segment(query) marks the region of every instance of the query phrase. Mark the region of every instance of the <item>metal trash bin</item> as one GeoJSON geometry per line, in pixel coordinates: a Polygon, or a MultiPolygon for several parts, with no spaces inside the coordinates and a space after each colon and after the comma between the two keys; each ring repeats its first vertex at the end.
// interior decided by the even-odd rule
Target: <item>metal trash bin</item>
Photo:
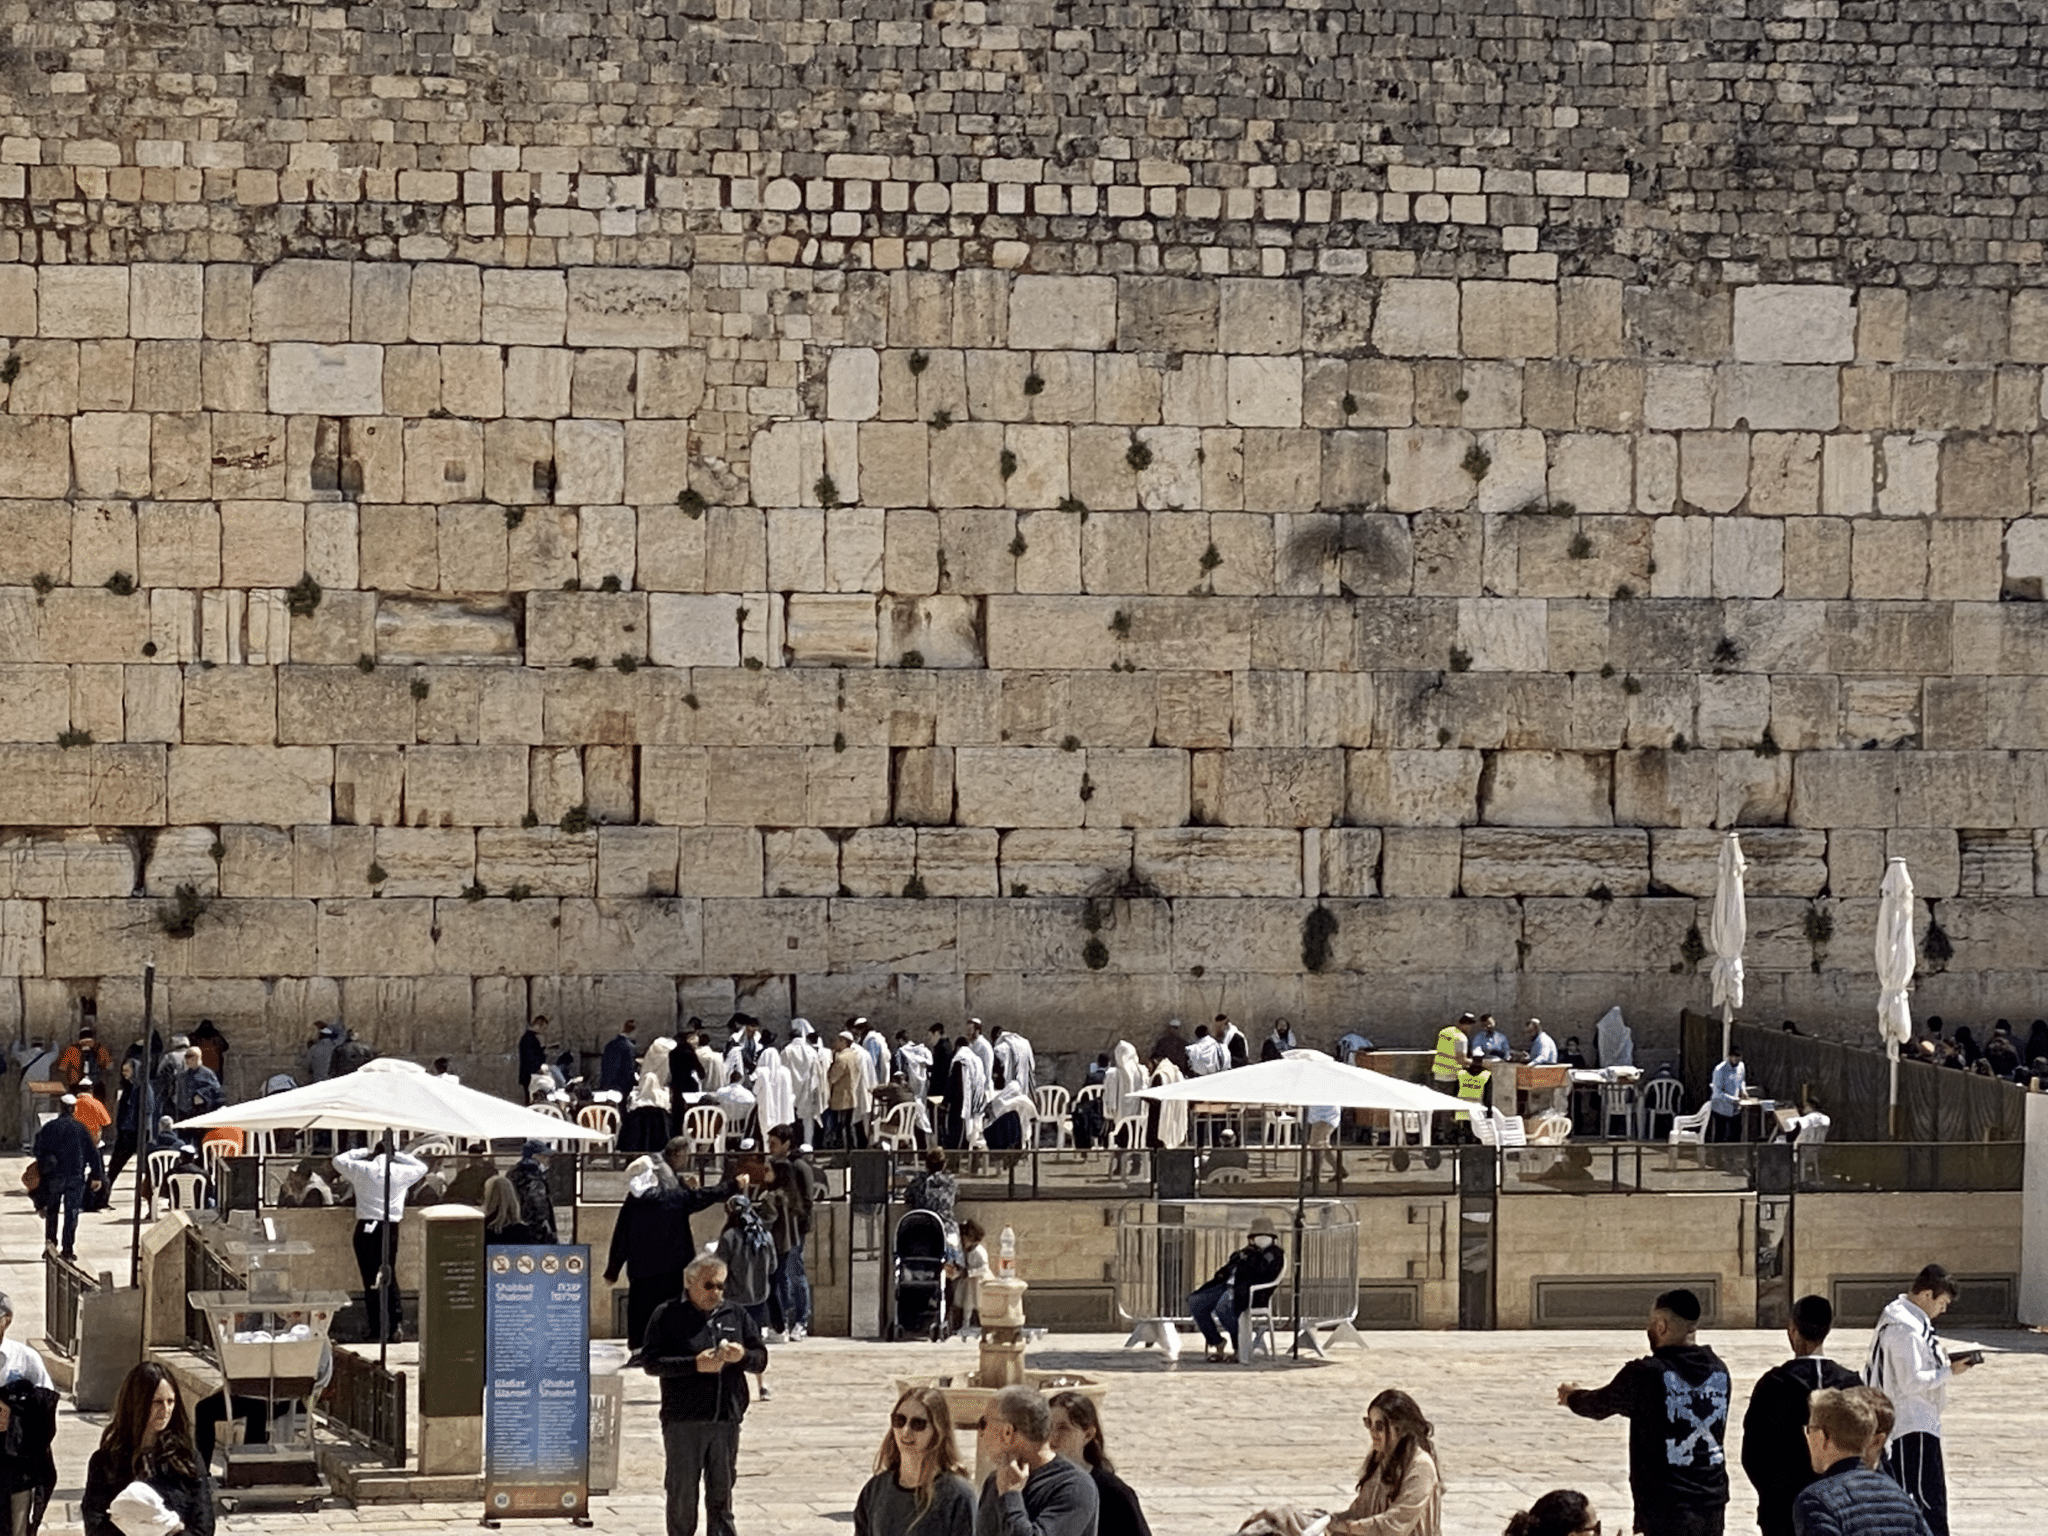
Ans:
{"type": "Polygon", "coordinates": [[[588,1458],[588,1489],[592,1495],[608,1494],[618,1485],[624,1401],[624,1373],[628,1352],[622,1342],[594,1341],[589,1345],[590,1392],[588,1458]]]}

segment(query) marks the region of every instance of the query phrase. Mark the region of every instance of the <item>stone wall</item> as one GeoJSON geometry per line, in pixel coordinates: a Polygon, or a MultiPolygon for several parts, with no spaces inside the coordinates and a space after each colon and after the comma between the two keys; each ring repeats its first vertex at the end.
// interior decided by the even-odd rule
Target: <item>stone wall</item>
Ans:
{"type": "Polygon", "coordinates": [[[1656,1041],[1705,990],[1698,945],[1719,828],[1741,826],[1751,861],[1751,1012],[1862,1030],[1873,1002],[1869,942],[1884,857],[1910,859],[1930,927],[1920,1006],[1957,1017],[2035,1012],[2048,909],[2048,520],[2039,159],[2043,25],[2012,7],[1718,4],[1332,9],[935,3],[925,13],[687,0],[679,15],[581,0],[547,8],[0,3],[0,1019],[56,1031],[86,994],[126,1030],[150,959],[172,1020],[219,1019],[252,1070],[337,1014],[385,1049],[498,1062],[530,1009],[592,1041],[620,1017],[984,1014],[1069,1051],[1221,1008],[1412,1044],[1453,1007],[1540,1012],[1573,1029],[1619,1000],[1656,1041]]]}

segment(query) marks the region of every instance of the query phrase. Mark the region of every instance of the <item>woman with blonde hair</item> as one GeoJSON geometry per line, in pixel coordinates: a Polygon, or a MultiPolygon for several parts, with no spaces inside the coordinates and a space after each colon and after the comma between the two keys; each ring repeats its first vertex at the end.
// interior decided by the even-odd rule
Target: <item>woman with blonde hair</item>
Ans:
{"type": "MultiPolygon", "coordinates": [[[[1331,1515],[1326,1536],[1442,1536],[1441,1481],[1433,1443],[1433,1428],[1414,1399],[1398,1389],[1386,1389],[1372,1398],[1364,1417],[1371,1441],[1350,1507],[1331,1515]]],[[[1316,1517],[1310,1513],[1285,1504],[1258,1513],[1240,1531],[1260,1530],[1295,1536],[1316,1517]]]]}
{"type": "Polygon", "coordinates": [[[973,1536],[976,1512],[975,1497],[956,1447],[950,1415],[943,1393],[936,1388],[911,1388],[902,1394],[890,1416],[890,1428],[877,1453],[874,1474],[858,1495],[854,1517],[854,1536],[973,1536]]]}

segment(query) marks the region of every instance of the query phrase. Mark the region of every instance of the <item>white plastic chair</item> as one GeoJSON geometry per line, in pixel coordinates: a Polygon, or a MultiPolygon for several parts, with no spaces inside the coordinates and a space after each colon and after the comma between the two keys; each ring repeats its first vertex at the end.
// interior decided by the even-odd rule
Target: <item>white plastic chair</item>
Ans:
{"type": "Polygon", "coordinates": [[[1679,1115],[1683,1101],[1684,1091],[1682,1082],[1675,1078],[1657,1078],[1643,1085],[1641,1093],[1641,1138],[1647,1140],[1657,1140],[1657,1121],[1660,1116],[1668,1116],[1675,1122],[1679,1115]]]}
{"type": "Polygon", "coordinates": [[[1300,1145],[1300,1124],[1298,1115],[1282,1110],[1266,1109],[1262,1137],[1264,1145],[1271,1147],[1294,1147],[1300,1145]]]}
{"type": "Polygon", "coordinates": [[[534,1113],[559,1120],[566,1121],[568,1117],[560,1106],[552,1103],[543,1102],[532,1104],[528,1106],[534,1113]]]}
{"type": "Polygon", "coordinates": [[[206,1178],[217,1187],[223,1183],[225,1177],[224,1164],[231,1158],[239,1155],[233,1143],[225,1141],[207,1141],[200,1146],[201,1161],[206,1171],[206,1178]]]}
{"type": "Polygon", "coordinates": [[[602,1132],[607,1138],[602,1149],[609,1152],[615,1148],[621,1122],[620,1112],[610,1105],[592,1104],[579,1111],[575,1122],[585,1128],[602,1132]]]}
{"type": "Polygon", "coordinates": [[[162,1149],[148,1152],[145,1159],[146,1189],[152,1220],[155,1216],[157,1202],[166,1180],[182,1155],[177,1149],[162,1149]]]}
{"type": "Polygon", "coordinates": [[[917,1105],[911,1101],[905,1101],[887,1110],[875,1124],[874,1140],[883,1150],[893,1150],[897,1145],[915,1146],[917,1105]]]}
{"type": "Polygon", "coordinates": [[[1277,1358],[1276,1338],[1277,1332],[1272,1310],[1273,1298],[1281,1282],[1277,1279],[1251,1288],[1247,1310],[1239,1316],[1236,1342],[1238,1363],[1249,1366],[1262,1344],[1268,1359],[1277,1358]]]}
{"type": "Polygon", "coordinates": [[[686,1111],[683,1122],[683,1133],[689,1140],[691,1153],[707,1152],[714,1153],[723,1151],[726,1128],[726,1121],[723,1106],[713,1103],[697,1105],[686,1111]]]}
{"type": "Polygon", "coordinates": [[[1248,1183],[1248,1170],[1241,1166],[1227,1165],[1206,1170],[1203,1174],[1202,1181],[1205,1185],[1232,1185],[1248,1183]]]}
{"type": "Polygon", "coordinates": [[[1625,1126],[1624,1137],[1632,1137],[1636,1129],[1639,1100],[1638,1086],[1633,1082],[1606,1082],[1601,1085],[1602,1139],[1612,1139],[1612,1124],[1617,1117],[1625,1126]]]}
{"type": "Polygon", "coordinates": [[[1668,1138],[1668,1167],[1677,1168],[1677,1155],[1679,1147],[1689,1145],[1699,1149],[1696,1157],[1700,1167],[1704,1167],[1704,1147],[1711,1108],[1709,1103],[1693,1113],[1675,1119],[1668,1138]]]}
{"type": "Polygon", "coordinates": [[[1051,1084],[1039,1086],[1033,1095],[1037,1113],[1035,1136],[1042,1144],[1043,1132],[1048,1126],[1053,1130],[1053,1149],[1069,1148],[1073,1145],[1072,1130],[1069,1118],[1072,1096],[1067,1088],[1051,1084]]]}
{"type": "Polygon", "coordinates": [[[205,1207],[206,1176],[193,1172],[171,1174],[164,1183],[167,1208],[174,1210],[199,1210],[205,1207]]]}

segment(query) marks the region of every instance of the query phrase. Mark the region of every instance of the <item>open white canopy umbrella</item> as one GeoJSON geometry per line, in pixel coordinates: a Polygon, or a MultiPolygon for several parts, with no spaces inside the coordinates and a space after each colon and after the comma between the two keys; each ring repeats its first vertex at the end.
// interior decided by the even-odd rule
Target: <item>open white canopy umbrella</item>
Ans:
{"type": "Polygon", "coordinates": [[[560,1141],[604,1141],[606,1133],[554,1118],[461,1085],[451,1077],[432,1075],[413,1061],[380,1057],[351,1074],[226,1107],[180,1122],[179,1128],[289,1129],[427,1133],[487,1141],[525,1139],[560,1141]]]}
{"type": "Polygon", "coordinates": [[[1736,834],[1731,831],[1724,837],[1718,857],[1717,879],[1710,921],[1709,942],[1713,958],[1710,972],[1713,1002],[1722,1009],[1722,1060],[1727,1059],[1733,1017],[1743,1004],[1744,978],[1742,953],[1746,939],[1745,859],[1736,834]]]}
{"type": "Polygon", "coordinates": [[[1318,1050],[1296,1049],[1276,1060],[1260,1062],[1139,1092],[1139,1097],[1168,1102],[1226,1103],[1283,1107],[1318,1105],[1427,1113],[1471,1110],[1471,1104],[1441,1092],[1336,1060],[1318,1050]]]}
{"type": "Polygon", "coordinates": [[[1890,858],[1882,883],[1875,941],[1875,962],[1880,985],[1877,1026],[1889,1060],[1888,1130],[1895,1136],[1899,1050],[1910,1039],[1911,1019],[1907,993],[1915,971],[1914,888],[1904,859],[1890,858]]]}

